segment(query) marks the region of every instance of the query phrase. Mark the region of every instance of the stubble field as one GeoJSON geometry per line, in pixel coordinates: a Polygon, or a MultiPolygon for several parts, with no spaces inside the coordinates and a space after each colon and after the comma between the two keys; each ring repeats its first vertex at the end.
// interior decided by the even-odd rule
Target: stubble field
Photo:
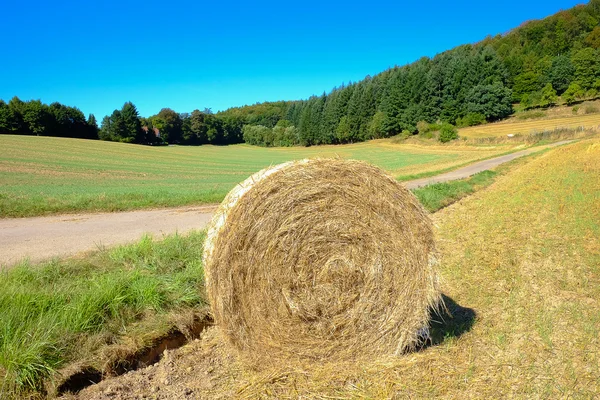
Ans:
{"type": "Polygon", "coordinates": [[[365,398],[374,399],[407,398],[596,398],[600,393],[600,306],[600,206],[600,143],[596,138],[553,150],[504,175],[488,188],[435,214],[441,258],[440,269],[443,293],[451,315],[442,314],[433,325],[433,345],[412,354],[360,364],[308,364],[303,367],[276,365],[257,371],[245,368],[224,344],[218,330],[208,330],[203,339],[168,354],[158,365],[103,382],[80,393],[77,399],[105,399],[108,392],[113,398],[124,399],[146,396],[174,399],[190,393],[199,398],[311,398],[328,399],[365,398]]]}
{"type": "Polygon", "coordinates": [[[583,115],[552,116],[530,120],[521,120],[513,118],[499,122],[464,128],[459,130],[459,136],[472,139],[495,137],[502,137],[510,134],[523,136],[550,131],[591,130],[600,130],[600,114],[596,114],[583,115]]]}

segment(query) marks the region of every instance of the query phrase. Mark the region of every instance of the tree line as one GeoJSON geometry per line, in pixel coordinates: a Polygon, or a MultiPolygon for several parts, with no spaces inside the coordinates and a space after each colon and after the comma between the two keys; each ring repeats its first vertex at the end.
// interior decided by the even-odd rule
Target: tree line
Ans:
{"type": "Polygon", "coordinates": [[[518,102],[523,109],[552,106],[561,99],[568,104],[598,96],[600,92],[600,0],[592,0],[587,4],[577,6],[541,20],[527,22],[506,34],[489,37],[478,43],[459,46],[430,58],[424,57],[408,65],[394,67],[361,81],[340,86],[326,93],[305,100],[268,102],[233,108],[214,114],[208,109],[179,114],[168,107],[149,117],[142,117],[130,101],[103,119],[99,130],[92,114],[86,121],[79,109],[54,103],[48,106],[37,100],[22,102],[16,97],[7,104],[0,100],[0,133],[16,133],[95,138],[133,143],[150,144],[176,143],[189,145],[246,143],[264,146],[282,146],[351,143],[370,139],[429,132],[435,127],[443,128],[445,139],[456,137],[453,127],[469,126],[501,119],[513,114],[513,104],[518,102]]]}
{"type": "Polygon", "coordinates": [[[75,107],[67,106],[57,102],[45,104],[38,100],[23,101],[15,96],[7,103],[0,99],[0,134],[36,135],[104,140],[131,143],[157,145],[172,143],[189,145],[214,144],[222,145],[242,142],[243,121],[235,117],[214,115],[210,109],[195,110],[191,113],[178,113],[168,108],[164,108],[157,114],[147,118],[141,117],[134,103],[127,102],[119,109],[114,110],[112,114],[103,118],[101,128],[99,128],[95,116],[91,113],[86,120],[82,111],[75,107]]]}
{"type": "Polygon", "coordinates": [[[148,117],[140,117],[136,107],[131,102],[127,102],[120,110],[116,110],[109,116],[104,117],[99,134],[99,139],[106,140],[145,144],[174,144],[195,145],[210,144],[221,145],[238,143],[242,142],[242,136],[243,120],[228,115],[218,116],[214,115],[210,109],[195,110],[190,113],[178,113],[169,108],[162,108],[158,114],[148,117]]]}
{"type": "Polygon", "coordinates": [[[0,134],[38,135],[92,139],[98,139],[98,127],[94,115],[90,114],[87,120],[81,110],[75,107],[66,106],[55,101],[49,105],[43,103],[39,100],[32,100],[24,102],[15,96],[7,103],[0,99],[0,134]]]}

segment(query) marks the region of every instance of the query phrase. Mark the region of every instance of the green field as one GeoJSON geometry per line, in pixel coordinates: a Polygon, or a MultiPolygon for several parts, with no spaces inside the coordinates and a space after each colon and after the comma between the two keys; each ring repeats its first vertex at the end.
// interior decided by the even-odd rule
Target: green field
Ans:
{"type": "Polygon", "coordinates": [[[512,147],[505,146],[485,147],[466,146],[461,144],[437,145],[395,144],[388,140],[339,146],[324,146],[304,148],[264,148],[246,145],[186,147],[182,146],[152,147],[99,141],[46,137],[0,135],[0,217],[19,217],[83,211],[115,211],[141,208],[175,206],[219,202],[233,186],[258,170],[273,164],[310,157],[338,157],[364,160],[377,165],[399,178],[454,168],[464,164],[510,151],[512,147]]]}

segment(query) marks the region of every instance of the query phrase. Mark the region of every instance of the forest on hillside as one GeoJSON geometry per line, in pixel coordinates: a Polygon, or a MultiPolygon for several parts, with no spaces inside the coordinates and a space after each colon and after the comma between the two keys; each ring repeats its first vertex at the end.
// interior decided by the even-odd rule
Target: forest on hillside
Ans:
{"type": "Polygon", "coordinates": [[[600,0],[591,0],[588,4],[577,6],[541,20],[530,21],[504,35],[489,37],[478,43],[463,45],[430,58],[424,57],[409,65],[392,68],[372,77],[334,89],[330,92],[301,101],[273,102],[229,109],[217,115],[236,117],[244,121],[243,138],[248,143],[268,146],[305,145],[345,143],[392,136],[403,133],[407,135],[417,133],[420,125],[428,130],[428,123],[443,122],[459,126],[469,126],[504,118],[513,113],[513,103],[520,103],[523,109],[555,105],[561,99],[568,104],[585,99],[597,97],[600,92],[600,0]]]}
{"type": "Polygon", "coordinates": [[[499,120],[513,113],[513,104],[518,102],[523,109],[552,106],[560,101],[570,104],[586,99],[595,98],[600,94],[600,0],[590,0],[588,4],[577,6],[541,20],[529,21],[505,34],[487,38],[475,44],[466,44],[439,54],[432,58],[424,57],[408,65],[394,67],[359,82],[346,84],[305,100],[269,102],[233,108],[214,114],[208,109],[179,113],[166,107],[154,116],[142,117],[130,101],[104,118],[99,130],[93,115],[86,120],[78,109],[54,103],[46,105],[37,100],[26,102],[13,98],[8,104],[0,100],[0,133],[35,134],[89,138],[147,144],[175,143],[192,145],[246,143],[265,146],[340,144],[393,136],[398,134],[409,135],[431,129],[431,123],[450,133],[453,126],[469,126],[499,120]]]}

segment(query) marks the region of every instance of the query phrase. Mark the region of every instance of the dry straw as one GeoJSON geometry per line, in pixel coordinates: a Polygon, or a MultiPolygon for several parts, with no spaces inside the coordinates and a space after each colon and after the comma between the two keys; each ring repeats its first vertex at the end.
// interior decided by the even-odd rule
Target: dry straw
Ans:
{"type": "Polygon", "coordinates": [[[233,189],[224,200],[211,223],[204,251],[207,291],[215,320],[231,343],[244,355],[253,358],[348,359],[398,354],[415,345],[419,329],[428,325],[430,308],[436,306],[439,298],[433,263],[435,251],[431,222],[416,198],[405,188],[378,168],[363,162],[334,159],[314,159],[286,163],[260,171],[233,189]]]}

